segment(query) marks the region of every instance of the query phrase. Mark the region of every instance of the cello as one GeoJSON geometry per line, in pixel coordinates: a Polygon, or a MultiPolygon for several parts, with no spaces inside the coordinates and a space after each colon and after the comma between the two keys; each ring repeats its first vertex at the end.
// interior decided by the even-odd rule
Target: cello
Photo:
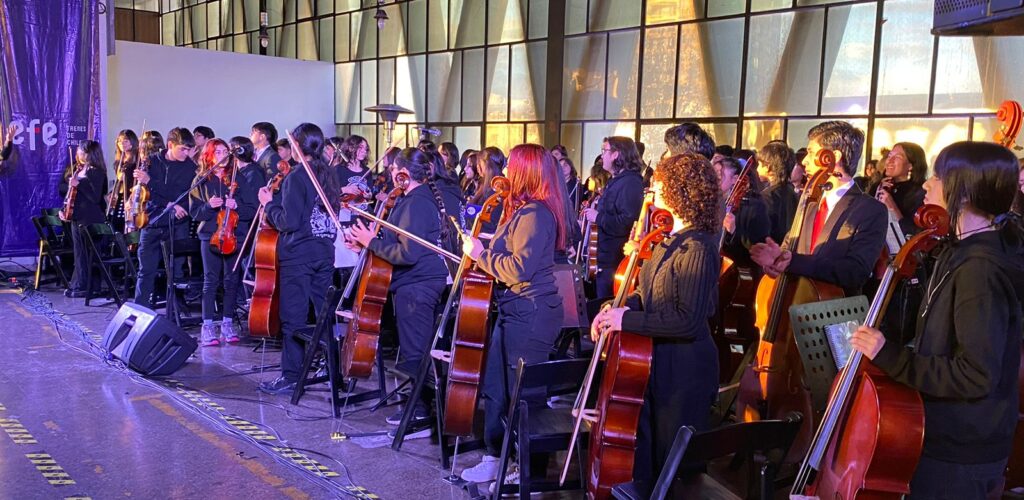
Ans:
{"type": "MultiPolygon", "coordinates": [[[[602,329],[595,345],[594,354],[573,408],[574,429],[559,482],[564,483],[583,419],[591,421],[590,442],[587,459],[586,489],[588,498],[609,499],[613,485],[629,481],[632,477],[637,440],[636,435],[639,418],[650,373],[653,354],[653,342],[651,338],[624,332],[613,332],[602,329]],[[586,410],[585,407],[602,354],[606,357],[594,410],[586,410]]],[[[669,210],[657,209],[651,215],[652,230],[641,240],[633,240],[636,246],[630,255],[626,273],[627,283],[635,281],[642,260],[650,259],[654,247],[666,238],[673,226],[673,218],[669,210]]],[[[614,308],[623,307],[628,296],[627,287],[621,287],[610,307],[614,308]]]]}
{"type": "MultiPolygon", "coordinates": [[[[381,328],[381,321],[387,299],[393,268],[390,263],[364,248],[351,279],[358,275],[359,283],[344,341],[340,347],[341,373],[344,378],[366,378],[370,376],[376,359],[381,328]]],[[[409,180],[407,175],[401,173],[396,176],[396,186],[388,195],[386,202],[378,205],[376,216],[383,219],[389,210],[393,208],[398,198],[403,195],[409,180]]],[[[343,195],[343,203],[354,201],[343,195]]],[[[377,228],[376,223],[369,228],[374,232],[377,228]]]]}
{"type": "MultiPolygon", "coordinates": [[[[925,420],[922,398],[916,390],[893,380],[865,359],[862,353],[855,350],[834,382],[830,399],[809,451],[802,463],[791,491],[792,495],[807,495],[822,498],[899,498],[910,492],[910,484],[923,448],[925,420]]],[[[873,328],[878,327],[898,281],[913,277],[920,260],[919,256],[935,247],[949,233],[950,223],[946,210],[934,205],[924,205],[915,215],[916,224],[925,229],[905,243],[888,266],[867,314],[865,324],[873,328]]]]}
{"type": "MultiPolygon", "coordinates": [[[[737,415],[744,421],[780,419],[793,410],[805,415],[801,428],[790,450],[789,458],[794,459],[805,454],[811,435],[814,416],[809,390],[803,381],[803,366],[792,334],[788,310],[793,305],[817,302],[843,297],[843,291],[834,285],[784,273],[777,278],[763,276],[757,288],[755,307],[756,316],[755,323],[761,336],[753,362],[744,372],[741,378],[737,404],[737,415]]],[[[813,243],[800,241],[805,222],[814,219],[827,182],[832,175],[836,161],[834,152],[822,149],[815,160],[820,169],[809,181],[803,191],[794,222],[782,245],[783,251],[799,249],[808,254],[813,243]]]]}
{"type": "MultiPolygon", "coordinates": [[[[648,191],[645,195],[639,216],[631,231],[630,238],[631,241],[639,241],[649,231],[651,221],[650,212],[650,208],[653,204],[653,192],[648,191]]],[[[613,277],[613,292],[616,296],[624,283],[627,283],[627,271],[629,260],[628,254],[619,264],[613,277]]],[[[635,273],[632,280],[628,281],[626,293],[627,295],[633,292],[635,288],[639,274],[635,273]]]]}
{"type": "MultiPolygon", "coordinates": [[[[586,281],[594,281],[598,270],[597,260],[598,246],[598,227],[596,222],[586,221],[583,224],[583,239],[580,244],[580,250],[577,254],[577,260],[582,258],[583,264],[583,275],[586,281]]],[[[583,211],[587,208],[592,207],[596,209],[602,194],[600,192],[591,200],[589,200],[583,211]]]]}
{"type": "MultiPolygon", "coordinates": [[[[255,269],[254,286],[250,304],[248,321],[249,335],[253,337],[268,338],[280,336],[280,323],[279,308],[280,302],[277,269],[278,260],[277,255],[278,232],[266,219],[265,208],[261,205],[255,218],[259,221],[253,248],[253,257],[255,269]]],[[[290,172],[291,168],[287,161],[282,160],[278,165],[279,172],[268,182],[267,186],[273,193],[278,191],[286,175],[290,172]]],[[[241,258],[241,253],[235,263],[236,268],[241,258]]]]}
{"type": "MultiPolygon", "coordinates": [[[[472,434],[487,354],[489,336],[492,330],[490,312],[495,278],[475,268],[474,262],[467,253],[463,257],[455,277],[455,286],[461,286],[457,316],[450,354],[441,359],[449,362],[443,429],[446,435],[464,436],[472,434]]],[[[495,210],[508,195],[511,185],[507,177],[497,176],[490,181],[494,192],[484,203],[475,219],[470,233],[472,237],[478,238],[484,223],[491,222],[495,210]]],[[[446,309],[450,308],[455,293],[450,294],[446,309]]]]}

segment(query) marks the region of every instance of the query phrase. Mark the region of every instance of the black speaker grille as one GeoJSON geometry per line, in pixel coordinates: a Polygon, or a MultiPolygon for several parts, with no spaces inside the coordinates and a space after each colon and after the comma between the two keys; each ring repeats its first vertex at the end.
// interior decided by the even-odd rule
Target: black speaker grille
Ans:
{"type": "Polygon", "coordinates": [[[985,6],[988,0],[935,0],[934,9],[935,13],[941,15],[949,14],[965,10],[971,10],[985,6]]]}

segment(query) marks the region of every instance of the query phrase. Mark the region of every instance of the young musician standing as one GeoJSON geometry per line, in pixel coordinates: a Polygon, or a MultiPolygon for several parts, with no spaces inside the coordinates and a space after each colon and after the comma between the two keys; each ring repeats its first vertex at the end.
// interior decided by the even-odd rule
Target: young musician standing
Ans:
{"type": "Polygon", "coordinates": [[[65,292],[65,296],[75,298],[85,296],[85,286],[90,278],[91,265],[86,240],[87,236],[80,227],[104,222],[106,205],[104,199],[107,192],[107,173],[102,151],[98,142],[90,140],[81,141],[76,151],[76,166],[68,181],[69,188],[76,188],[77,192],[74,202],[71,219],[72,229],[71,233],[74,252],[74,270],[70,282],[70,288],[65,292]]]}
{"type": "MultiPolygon", "coordinates": [[[[443,257],[404,236],[385,230],[379,239],[358,219],[349,229],[346,240],[354,252],[366,247],[374,255],[394,265],[390,289],[392,293],[402,358],[396,365],[396,369],[414,377],[433,337],[436,312],[449,277],[449,272],[443,257]]],[[[388,215],[389,222],[410,233],[429,241],[438,243],[455,230],[449,222],[442,220],[440,194],[429,184],[432,173],[432,156],[414,148],[405,148],[396,159],[391,169],[393,181],[399,172],[409,175],[409,183],[404,195],[388,215]]],[[[412,430],[422,430],[429,426],[429,403],[432,397],[431,391],[424,390],[421,399],[413,403],[412,430]]],[[[402,414],[401,410],[386,418],[389,424],[399,425],[402,414]]]]}
{"type": "MultiPolygon", "coordinates": [[[[759,185],[754,171],[748,171],[749,188],[734,213],[724,214],[722,223],[724,232],[722,253],[734,261],[745,265],[751,262],[749,248],[754,244],[763,242],[768,238],[770,226],[766,204],[760,193],[759,185]]],[[[744,168],[737,159],[726,157],[718,157],[713,163],[713,167],[719,179],[724,204],[736,185],[744,168]]]]}
{"type": "Polygon", "coordinates": [[[924,204],[925,192],[923,187],[928,171],[927,157],[923,149],[915,143],[903,142],[893,146],[885,160],[883,178],[869,193],[885,205],[899,223],[901,229],[908,236],[920,231],[914,223],[914,214],[924,204]]]}
{"type": "MultiPolygon", "coordinates": [[[[259,202],[264,205],[267,221],[279,231],[278,248],[278,270],[280,293],[280,315],[282,335],[281,374],[276,380],[260,383],[259,390],[271,394],[291,394],[299,378],[304,351],[303,345],[295,336],[297,330],[306,326],[310,300],[318,313],[322,306],[326,291],[332,282],[334,249],[333,244],[337,231],[315,188],[309,172],[303,167],[294,170],[286,177],[279,192],[275,195],[265,186],[259,189],[259,202]]],[[[321,185],[330,203],[335,204],[341,195],[336,173],[323,159],[324,136],[320,128],[313,124],[302,123],[292,132],[299,150],[292,152],[303,156],[321,185]]]]}
{"type": "Polygon", "coordinates": [[[784,141],[771,141],[760,150],[757,157],[758,161],[758,176],[768,186],[763,193],[767,202],[770,224],[770,237],[777,242],[781,242],[791,227],[798,203],[798,197],[790,182],[790,176],[797,159],[793,151],[784,141]]]}
{"type": "Polygon", "coordinates": [[[706,427],[710,409],[718,390],[718,356],[708,323],[716,310],[720,262],[718,247],[721,216],[721,194],[716,176],[709,162],[700,155],[688,153],[661,160],[654,172],[652,185],[655,207],[667,209],[673,214],[674,224],[671,234],[654,248],[651,259],[642,266],[636,290],[626,301],[626,308],[605,309],[594,319],[591,334],[595,340],[602,328],[653,337],[654,346],[650,376],[638,425],[636,454],[634,464],[634,480],[651,485],[665,462],[675,434],[682,425],[691,425],[699,430],[706,427]]]}
{"type": "Polygon", "coordinates": [[[923,185],[927,192],[925,202],[945,207],[949,213],[954,241],[940,253],[927,288],[912,347],[887,341],[880,331],[863,325],[854,333],[850,344],[893,378],[919,391],[924,401],[925,424],[923,453],[910,486],[909,498],[974,499],[999,498],[1018,416],[1018,372],[1020,363],[1022,321],[1021,300],[1024,296],[1024,269],[1019,229],[1006,217],[1015,196],[1019,165],[1013,153],[1000,145],[978,142],[959,142],[945,148],[936,159],[935,174],[923,185]]]}
{"type": "Polygon", "coordinates": [[[135,169],[139,162],[139,140],[135,132],[129,129],[125,129],[120,131],[115,141],[115,155],[114,162],[115,174],[119,180],[119,189],[115,192],[110,194],[110,201],[107,211],[113,213],[109,221],[114,231],[124,232],[125,225],[124,214],[124,203],[130,195],[134,181],[133,174],[135,169]]]}
{"type": "Polygon", "coordinates": [[[278,173],[277,166],[281,159],[275,150],[275,145],[278,135],[276,128],[271,123],[265,122],[257,122],[251,128],[250,138],[254,146],[254,161],[262,167],[268,180],[278,173]]]}
{"type": "Polygon", "coordinates": [[[196,144],[192,158],[198,165],[206,144],[208,141],[216,137],[214,131],[208,126],[201,125],[193,128],[193,136],[196,144]]]}
{"type": "Polygon", "coordinates": [[[598,267],[595,289],[598,299],[612,296],[614,273],[624,256],[623,246],[626,242],[635,222],[638,218],[643,204],[644,188],[640,172],[643,167],[633,140],[628,137],[605,137],[602,149],[602,161],[605,169],[611,172],[612,176],[605,188],[597,207],[590,207],[585,210],[585,219],[598,225],[597,261],[598,267]]]}
{"type": "Polygon", "coordinates": [[[525,144],[514,147],[510,152],[508,172],[511,188],[499,226],[487,250],[477,238],[464,238],[463,251],[473,259],[481,270],[495,277],[503,286],[498,293],[498,315],[490,341],[483,390],[485,421],[484,437],[487,451],[479,465],[463,470],[461,477],[468,481],[483,482],[495,479],[504,430],[502,418],[506,413],[519,359],[531,364],[546,361],[562,325],[563,307],[554,278],[554,255],[556,251],[564,251],[567,243],[565,201],[557,166],[552,156],[541,145],[525,144]]]}
{"type": "MultiPolygon", "coordinates": [[[[369,156],[369,145],[365,138],[358,135],[352,135],[343,141],[333,142],[334,138],[328,141],[328,146],[334,143],[335,147],[327,147],[332,153],[328,158],[329,163],[335,166],[343,194],[363,197],[366,201],[352,203],[357,209],[366,210],[370,207],[371,193],[370,182],[367,164],[369,156]]],[[[357,254],[347,247],[344,234],[339,234],[335,243],[335,267],[338,271],[338,279],[342,286],[346,283],[357,261],[357,254]]],[[[350,227],[354,221],[351,211],[343,207],[338,214],[339,220],[343,229],[350,227]]]]}
{"type": "Polygon", "coordinates": [[[839,286],[849,295],[857,295],[868,279],[884,244],[887,221],[885,208],[881,203],[860,191],[853,181],[864,142],[864,133],[846,122],[828,121],[811,128],[804,166],[808,175],[813,176],[820,168],[813,162],[821,149],[831,149],[836,155],[836,164],[830,190],[826,191],[813,220],[808,220],[804,225],[804,233],[800,237],[799,253],[789,251],[783,252],[774,239],[751,247],[751,256],[772,278],[786,272],[839,286]]]}
{"type": "MultiPolygon", "coordinates": [[[[225,342],[234,343],[240,341],[233,319],[241,270],[233,270],[235,260],[241,256],[239,250],[228,254],[214,252],[211,246],[211,238],[218,229],[218,216],[224,208],[229,208],[237,213],[238,219],[234,234],[240,247],[258,206],[257,191],[263,185],[238,171],[233,178],[237,187],[231,197],[232,170],[239,167],[229,160],[229,146],[221,138],[208,141],[201,156],[200,169],[197,180],[205,178],[210,169],[216,167],[212,178],[195,189],[190,195],[190,210],[192,218],[199,222],[198,236],[200,240],[204,273],[202,301],[202,313],[201,346],[219,346],[221,335],[225,342]],[[220,315],[222,316],[219,336],[214,324],[216,317],[215,303],[217,291],[222,285],[224,290],[220,315]]],[[[251,145],[246,158],[251,162],[251,145]]],[[[256,170],[262,176],[261,169],[256,170]]]]}
{"type": "MultiPolygon", "coordinates": [[[[167,138],[167,150],[162,154],[156,154],[150,157],[147,172],[137,168],[134,174],[136,181],[148,187],[152,197],[146,209],[149,216],[149,223],[141,232],[138,254],[139,264],[135,303],[152,309],[151,299],[158,265],[161,259],[161,243],[169,238],[185,239],[189,232],[188,199],[183,199],[176,204],[175,200],[190,188],[197,166],[189,156],[195,146],[193,135],[188,129],[179,127],[171,130],[167,138]]],[[[178,266],[174,264],[175,274],[178,266]]]]}
{"type": "Polygon", "coordinates": [[[279,139],[274,145],[275,149],[282,161],[287,161],[290,166],[295,167],[299,163],[292,157],[291,147],[287,139],[279,139]]]}

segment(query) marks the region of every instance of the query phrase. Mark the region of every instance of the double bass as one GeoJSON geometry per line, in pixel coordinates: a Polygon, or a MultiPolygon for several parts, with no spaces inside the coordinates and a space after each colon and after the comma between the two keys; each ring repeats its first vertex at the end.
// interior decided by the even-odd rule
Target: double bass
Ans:
{"type": "MultiPolygon", "coordinates": [[[[803,455],[810,441],[814,414],[809,390],[803,381],[803,366],[791,329],[789,313],[790,306],[841,298],[844,294],[838,286],[806,278],[782,273],[778,278],[762,277],[757,289],[755,307],[756,317],[755,324],[761,336],[753,362],[744,372],[741,378],[737,406],[737,415],[744,421],[781,419],[790,412],[796,411],[805,416],[799,432],[790,450],[789,458],[794,460],[803,455]]],[[[827,183],[832,176],[836,161],[834,152],[822,149],[815,160],[820,169],[810,180],[802,193],[799,207],[792,226],[782,245],[783,251],[798,250],[809,254],[813,242],[800,241],[805,222],[814,220],[827,183]]]]}
{"type": "MultiPolygon", "coordinates": [[[[253,293],[251,299],[248,321],[249,335],[253,337],[272,338],[280,335],[279,295],[277,267],[278,262],[277,251],[279,232],[267,222],[264,207],[261,205],[255,218],[259,223],[254,242],[253,253],[255,272],[253,293]]],[[[268,182],[267,187],[273,192],[277,192],[292,167],[287,161],[282,160],[278,165],[279,172],[268,182]]],[[[241,258],[240,253],[236,265],[241,258]]]]}
{"type": "MultiPolygon", "coordinates": [[[[791,491],[792,495],[807,495],[822,498],[899,498],[910,492],[910,484],[923,448],[925,419],[922,398],[916,390],[893,380],[865,359],[861,352],[854,351],[834,382],[830,400],[808,453],[802,463],[791,491]]],[[[920,261],[919,256],[935,247],[948,234],[950,227],[949,216],[943,208],[926,204],[915,213],[915,223],[925,229],[901,246],[881,279],[881,283],[868,311],[865,324],[873,328],[878,327],[898,281],[913,277],[920,261]]]]}
{"type": "MultiPolygon", "coordinates": [[[[455,277],[455,286],[461,286],[457,316],[450,354],[444,357],[449,363],[445,410],[443,424],[445,434],[457,436],[472,435],[487,354],[489,336],[492,330],[490,313],[495,278],[475,268],[474,262],[467,253],[463,257],[455,277]]],[[[491,186],[494,192],[484,203],[474,221],[470,235],[475,238],[479,236],[483,224],[490,222],[496,209],[508,195],[512,183],[505,177],[497,176],[492,179],[491,186]]]]}
{"type": "MultiPolygon", "coordinates": [[[[637,439],[636,435],[639,418],[650,373],[653,354],[652,338],[621,331],[615,332],[602,329],[595,345],[594,354],[573,408],[575,419],[573,432],[560,480],[564,484],[583,419],[591,420],[590,441],[587,459],[586,488],[588,498],[609,499],[613,485],[629,481],[632,477],[637,439]],[[605,357],[595,408],[591,410],[584,409],[603,353],[605,357]]],[[[651,258],[654,247],[666,238],[673,226],[673,216],[666,210],[658,209],[651,213],[652,230],[640,241],[634,240],[636,246],[630,255],[626,273],[627,283],[635,281],[642,261],[651,258]]],[[[612,308],[623,307],[628,296],[627,286],[622,286],[611,304],[612,308]]]]}
{"type": "MultiPolygon", "coordinates": [[[[387,261],[377,256],[367,249],[363,249],[351,279],[358,275],[358,287],[344,341],[340,347],[341,373],[344,378],[366,378],[371,375],[376,359],[381,329],[381,322],[392,276],[392,265],[387,261]]],[[[393,208],[398,198],[403,195],[410,179],[403,173],[396,176],[396,185],[388,195],[386,202],[379,204],[375,215],[379,219],[385,218],[388,211],[393,208]]],[[[353,201],[346,196],[342,196],[344,204],[353,201]]],[[[374,222],[369,229],[374,232],[378,227],[374,222]]]]}

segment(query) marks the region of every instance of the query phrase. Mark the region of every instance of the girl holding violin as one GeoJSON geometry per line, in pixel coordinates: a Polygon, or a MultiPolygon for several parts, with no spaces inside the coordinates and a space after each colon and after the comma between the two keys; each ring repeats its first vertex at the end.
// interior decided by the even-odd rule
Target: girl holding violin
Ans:
{"type": "Polygon", "coordinates": [[[68,179],[69,190],[74,190],[73,196],[69,191],[70,207],[66,204],[62,212],[73,227],[71,233],[74,252],[74,269],[70,282],[70,288],[65,292],[65,296],[75,298],[84,296],[85,281],[91,279],[88,248],[85,240],[88,236],[79,230],[79,226],[105,222],[105,205],[104,198],[107,193],[107,172],[101,148],[97,141],[85,140],[80,143],[76,150],[74,167],[68,179]],[[67,214],[69,208],[71,212],[67,214]]]}
{"type": "MultiPolygon", "coordinates": [[[[395,368],[414,377],[422,358],[431,344],[436,313],[449,277],[449,271],[442,257],[408,238],[385,230],[379,238],[358,219],[348,230],[346,240],[353,252],[364,248],[393,265],[390,288],[393,298],[401,356],[395,368]]],[[[390,168],[393,182],[398,185],[397,175],[406,174],[409,179],[405,193],[388,215],[388,221],[411,234],[432,242],[440,242],[454,230],[449,221],[441,219],[441,195],[432,184],[433,165],[431,155],[414,148],[405,148],[390,168]]],[[[429,404],[432,396],[425,390],[420,400],[413,402],[412,430],[419,431],[429,426],[429,404]]],[[[401,409],[386,419],[389,424],[399,425],[402,415],[401,409]]]]}
{"type": "MultiPolygon", "coordinates": [[[[202,297],[202,325],[200,342],[202,346],[218,346],[222,338],[227,343],[236,343],[240,340],[233,319],[241,270],[233,271],[235,260],[240,257],[236,247],[232,252],[225,240],[232,238],[237,242],[243,241],[258,207],[257,191],[262,184],[241,173],[239,164],[250,165],[252,157],[251,141],[248,153],[248,163],[240,159],[233,165],[230,156],[230,146],[221,139],[210,139],[204,146],[200,155],[200,169],[196,181],[208,177],[212,168],[212,177],[191,192],[189,203],[191,217],[200,224],[197,232],[200,243],[204,274],[202,297]],[[218,315],[215,305],[217,291],[222,286],[224,291],[220,312],[221,319],[219,336],[214,323],[218,315]],[[230,228],[226,219],[232,211],[237,219],[234,228],[230,228]]],[[[231,144],[237,144],[237,136],[231,144]]]]}
{"type": "Polygon", "coordinates": [[[325,294],[332,281],[334,246],[337,231],[309,175],[315,175],[330,203],[335,206],[340,200],[340,188],[335,169],[329,167],[323,156],[325,139],[320,127],[305,122],[294,129],[293,135],[297,149],[292,149],[295,156],[301,155],[312,170],[297,168],[286,176],[279,192],[275,194],[267,187],[260,188],[258,196],[268,222],[279,231],[277,252],[280,295],[280,318],[282,335],[281,376],[272,381],[261,383],[259,389],[263,392],[273,394],[290,394],[294,389],[300,374],[304,352],[302,342],[295,337],[296,331],[306,326],[308,307],[311,300],[317,312],[322,307],[325,294]]]}
{"type": "MultiPolygon", "coordinates": [[[[359,199],[351,203],[359,209],[368,210],[371,193],[367,163],[369,154],[369,145],[364,137],[357,135],[351,135],[347,139],[334,142],[334,153],[331,159],[331,164],[336,166],[342,193],[359,199]]],[[[356,263],[357,255],[347,248],[343,234],[339,234],[335,244],[335,267],[338,271],[337,276],[340,283],[345,283],[356,263]]],[[[343,229],[350,227],[354,221],[352,214],[348,209],[342,207],[338,214],[339,220],[343,229]]]]}
{"type": "Polygon", "coordinates": [[[492,276],[502,285],[497,293],[498,314],[490,341],[483,388],[485,423],[484,435],[487,451],[480,464],[462,471],[462,478],[468,481],[483,482],[495,479],[504,430],[501,418],[506,414],[518,359],[530,363],[545,362],[562,325],[563,306],[554,278],[554,256],[556,251],[564,251],[568,243],[564,193],[558,167],[552,155],[538,144],[523,144],[513,148],[509,155],[508,176],[511,186],[498,228],[487,249],[477,238],[464,237],[463,251],[475,261],[480,270],[492,276]]]}
{"type": "Polygon", "coordinates": [[[715,314],[720,264],[718,253],[722,195],[716,175],[708,160],[698,154],[686,153],[662,160],[653,173],[654,207],[669,210],[673,217],[674,226],[671,233],[653,249],[651,259],[642,266],[635,291],[626,299],[626,307],[602,310],[593,320],[591,335],[596,340],[601,330],[622,331],[653,338],[654,345],[649,379],[637,429],[637,445],[633,473],[634,481],[652,484],[666,460],[673,439],[680,426],[691,425],[699,430],[706,427],[710,409],[718,390],[718,354],[709,326],[709,319],[715,314]]]}
{"type": "Polygon", "coordinates": [[[114,165],[116,178],[114,191],[110,194],[108,206],[109,220],[114,230],[122,233],[125,227],[124,212],[124,204],[130,195],[134,183],[133,173],[139,162],[139,139],[135,132],[130,129],[125,129],[120,131],[115,141],[115,150],[114,165]]]}
{"type": "MultiPolygon", "coordinates": [[[[733,211],[724,214],[722,223],[724,232],[722,254],[743,265],[753,264],[750,258],[749,249],[753,244],[764,242],[769,235],[770,225],[767,206],[763,198],[755,169],[751,169],[746,172],[747,177],[745,194],[738,201],[739,207],[727,207],[733,211]]],[[[744,165],[735,158],[720,156],[711,162],[720,182],[720,187],[724,199],[734,192],[744,171],[744,165]]]]}
{"type": "Polygon", "coordinates": [[[1022,320],[1021,301],[1024,297],[1024,269],[1020,231],[1007,217],[1017,189],[1018,163],[1013,153],[1004,147],[984,142],[957,142],[945,148],[937,158],[933,176],[924,183],[925,203],[943,206],[949,213],[953,241],[938,255],[920,310],[914,341],[908,347],[888,340],[879,330],[862,325],[853,335],[850,343],[892,378],[921,392],[925,419],[923,452],[911,483],[909,498],[976,499],[999,498],[1018,416],[1018,372],[1020,364],[1022,320]]]}

